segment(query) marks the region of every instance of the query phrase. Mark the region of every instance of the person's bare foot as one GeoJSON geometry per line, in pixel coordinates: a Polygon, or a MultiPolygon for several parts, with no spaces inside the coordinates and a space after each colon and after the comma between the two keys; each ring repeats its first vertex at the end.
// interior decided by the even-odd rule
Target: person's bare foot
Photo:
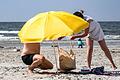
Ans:
{"type": "Polygon", "coordinates": [[[28,70],[28,74],[32,75],[33,73],[33,71],[29,69],[28,70]]]}
{"type": "Polygon", "coordinates": [[[116,70],[118,68],[115,66],[113,66],[114,70],[116,70]]]}

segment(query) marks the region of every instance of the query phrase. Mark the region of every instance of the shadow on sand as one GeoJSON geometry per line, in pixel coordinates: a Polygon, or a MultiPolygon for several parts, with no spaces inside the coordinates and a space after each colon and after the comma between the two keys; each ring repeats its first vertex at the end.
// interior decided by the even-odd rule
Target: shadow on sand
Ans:
{"type": "Polygon", "coordinates": [[[90,72],[84,72],[78,71],[80,72],[72,71],[65,71],[59,72],[61,71],[55,72],[50,72],[45,71],[41,72],[36,72],[34,73],[43,74],[52,74],[56,75],[65,74],[70,74],[83,75],[91,74],[100,75],[113,76],[120,76],[120,71],[104,71],[104,73],[100,74],[98,74],[90,72]]]}

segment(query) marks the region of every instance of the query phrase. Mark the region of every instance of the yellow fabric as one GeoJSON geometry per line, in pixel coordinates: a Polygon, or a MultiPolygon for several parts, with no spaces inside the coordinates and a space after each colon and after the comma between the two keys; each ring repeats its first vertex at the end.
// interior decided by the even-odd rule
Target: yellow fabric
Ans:
{"type": "Polygon", "coordinates": [[[79,30],[85,29],[88,25],[88,23],[79,17],[75,16],[74,15],[67,12],[61,11],[52,11],[48,12],[40,13],[39,14],[27,21],[19,32],[18,35],[22,43],[31,42],[42,42],[44,40],[53,40],[62,36],[68,36],[74,34],[72,33],[77,33],[81,31],[79,30]]]}

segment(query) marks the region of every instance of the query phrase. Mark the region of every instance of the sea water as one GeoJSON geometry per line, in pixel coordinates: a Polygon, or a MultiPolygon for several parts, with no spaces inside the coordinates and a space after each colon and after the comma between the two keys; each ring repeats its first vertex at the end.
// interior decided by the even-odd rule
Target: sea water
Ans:
{"type": "MultiPolygon", "coordinates": [[[[13,40],[14,41],[15,40],[19,40],[18,36],[18,32],[22,27],[25,23],[26,22],[0,22],[0,40],[6,40],[4,41],[13,40]]],[[[99,22],[102,28],[105,35],[105,39],[108,40],[120,40],[120,21],[103,21],[99,22]]]]}

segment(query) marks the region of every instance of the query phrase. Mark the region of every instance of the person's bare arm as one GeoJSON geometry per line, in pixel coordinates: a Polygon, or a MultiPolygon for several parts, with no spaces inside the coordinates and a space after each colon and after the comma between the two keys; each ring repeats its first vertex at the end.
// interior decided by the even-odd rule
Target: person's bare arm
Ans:
{"type": "Polygon", "coordinates": [[[66,36],[61,36],[63,37],[59,37],[58,40],[60,40],[64,38],[66,36]]]}
{"type": "Polygon", "coordinates": [[[82,38],[88,35],[89,31],[89,27],[85,29],[83,33],[74,35],[69,39],[74,40],[76,38],[82,38]]]}

